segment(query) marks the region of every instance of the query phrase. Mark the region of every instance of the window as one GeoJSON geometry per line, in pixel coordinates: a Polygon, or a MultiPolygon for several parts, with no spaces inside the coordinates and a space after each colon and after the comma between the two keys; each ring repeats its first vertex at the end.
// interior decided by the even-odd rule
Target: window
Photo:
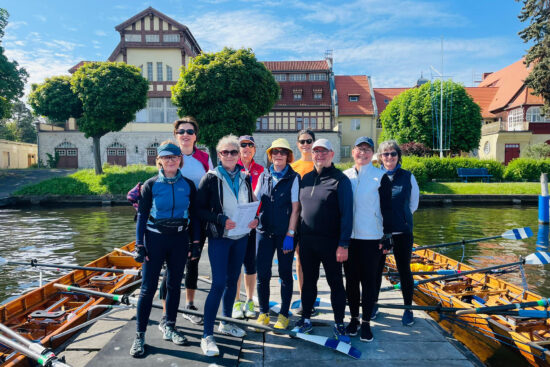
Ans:
{"type": "Polygon", "coordinates": [[[149,81],[153,81],[153,63],[151,62],[147,62],[147,80],[149,81]]]}
{"type": "Polygon", "coordinates": [[[261,125],[262,130],[267,130],[268,128],[268,119],[267,117],[263,117],[262,120],[262,127],[261,125]]]}
{"type": "Polygon", "coordinates": [[[173,78],[172,73],[172,67],[171,67],[167,65],[166,66],[166,81],[170,81],[174,80],[171,78],[173,78]]]}
{"type": "Polygon", "coordinates": [[[152,123],[171,123],[178,118],[177,111],[177,107],[171,103],[170,98],[148,98],[147,104],[146,108],[137,112],[135,122],[141,123],[145,122],[152,123]]]}
{"type": "Polygon", "coordinates": [[[323,92],[322,88],[317,88],[313,89],[313,99],[318,100],[322,99],[323,93],[323,92]]]}
{"type": "Polygon", "coordinates": [[[139,34],[125,34],[125,41],[128,42],[141,42],[141,35],[139,34]]]}
{"type": "Polygon", "coordinates": [[[179,42],[180,38],[180,35],[178,34],[164,34],[163,37],[163,41],[166,42],[179,42]]]}
{"type": "Polygon", "coordinates": [[[376,128],[382,128],[382,124],[380,119],[377,119],[376,124],[376,128]]]}
{"type": "Polygon", "coordinates": [[[327,80],[327,74],[323,73],[312,73],[314,74],[309,74],[309,80],[312,81],[318,81],[327,80]]]}
{"type": "Polygon", "coordinates": [[[303,127],[303,119],[301,118],[296,118],[296,128],[297,130],[301,130],[303,129],[302,125],[303,127]]]}
{"type": "Polygon", "coordinates": [[[162,62],[157,62],[157,81],[163,81],[163,66],[162,62]]]}
{"type": "Polygon", "coordinates": [[[302,100],[302,89],[293,89],[293,98],[295,101],[299,101],[302,100]]]}
{"type": "Polygon", "coordinates": [[[306,79],[306,74],[290,74],[289,79],[291,81],[305,81],[306,79]]]}
{"type": "Polygon", "coordinates": [[[358,102],[359,100],[359,95],[349,95],[348,97],[350,102],[358,102]]]}
{"type": "Polygon", "coordinates": [[[317,119],[313,117],[309,118],[304,118],[304,129],[317,129],[317,119]]]}
{"type": "Polygon", "coordinates": [[[529,122],[550,122],[550,116],[542,116],[541,114],[540,107],[529,107],[527,110],[526,116],[526,120],[529,122]]]}
{"type": "Polygon", "coordinates": [[[159,42],[159,35],[157,34],[147,34],[146,37],[146,42],[159,42]]]}
{"type": "Polygon", "coordinates": [[[484,149],[483,149],[485,154],[488,155],[490,152],[490,144],[488,140],[484,145],[484,149]]]}
{"type": "Polygon", "coordinates": [[[347,146],[341,146],[341,157],[344,158],[349,158],[350,156],[350,150],[351,150],[349,145],[347,146]]]}
{"type": "Polygon", "coordinates": [[[140,75],[143,76],[143,65],[142,63],[139,67],[140,71],[140,75]]]}
{"type": "Polygon", "coordinates": [[[360,119],[351,119],[351,130],[353,131],[360,130],[360,119]]]}
{"type": "Polygon", "coordinates": [[[508,112],[508,131],[519,131],[523,130],[523,112],[522,108],[517,108],[508,112]]]}
{"type": "Polygon", "coordinates": [[[276,81],[280,82],[281,81],[286,81],[287,79],[286,74],[273,74],[274,77],[276,81]]]}
{"type": "Polygon", "coordinates": [[[388,99],[384,99],[384,103],[387,104],[391,101],[388,99]]]}

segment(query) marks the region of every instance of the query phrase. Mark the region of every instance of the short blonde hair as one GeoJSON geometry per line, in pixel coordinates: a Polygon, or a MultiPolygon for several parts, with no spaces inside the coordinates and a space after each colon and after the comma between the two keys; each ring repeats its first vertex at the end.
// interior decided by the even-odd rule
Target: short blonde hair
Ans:
{"type": "MultiPolygon", "coordinates": [[[[161,146],[167,144],[172,144],[178,146],[178,144],[169,139],[167,139],[160,143],[159,146],[161,146]]],[[[156,159],[156,165],[158,169],[159,169],[163,168],[161,159],[157,156],[156,159]]],[[[183,166],[183,157],[182,155],[179,167],[182,168],[183,166]]]]}
{"type": "Polygon", "coordinates": [[[221,151],[222,147],[226,145],[230,145],[234,146],[237,151],[240,151],[240,147],[238,139],[235,135],[230,134],[223,137],[219,140],[216,147],[216,151],[219,153],[221,151]]]}

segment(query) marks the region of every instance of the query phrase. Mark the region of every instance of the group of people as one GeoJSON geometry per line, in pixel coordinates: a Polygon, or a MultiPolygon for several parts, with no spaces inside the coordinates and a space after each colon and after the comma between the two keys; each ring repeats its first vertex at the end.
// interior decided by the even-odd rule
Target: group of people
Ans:
{"type": "MultiPolygon", "coordinates": [[[[177,142],[165,141],[157,148],[158,174],[143,183],[138,209],[136,231],[136,260],[143,263],[143,277],[137,310],[137,334],[130,351],[131,356],[140,357],[145,354],[145,333],[162,268],[166,264],[160,291],[165,307],[159,326],[164,338],[178,345],[188,345],[188,339],[175,326],[182,279],[185,270],[186,309],[195,311],[194,298],[198,276],[198,264],[206,238],[211,271],[211,287],[204,306],[204,319],[195,315],[183,315],[191,322],[203,325],[202,350],[206,356],[218,356],[219,351],[213,335],[216,316],[221,302],[223,316],[235,318],[255,318],[258,325],[270,325],[270,284],[273,259],[277,252],[281,302],[275,329],[289,329],[289,312],[293,290],[293,261],[295,257],[301,303],[294,330],[301,333],[311,333],[311,319],[317,312],[314,306],[321,263],[331,292],[330,298],[334,315],[334,338],[347,343],[360,332],[360,341],[373,341],[370,322],[377,314],[377,301],[386,254],[393,250],[400,277],[404,303],[411,305],[414,285],[410,268],[413,239],[412,215],[418,206],[419,190],[414,175],[400,167],[401,151],[395,140],[381,143],[378,149],[380,168],[373,166],[374,142],[368,137],[358,137],[352,151],[355,166],[341,173],[333,164],[334,151],[329,139],[316,139],[313,131],[301,130],[296,141],[302,157],[295,162],[294,153],[286,139],[275,139],[267,150],[269,164],[265,168],[254,161],[255,143],[253,136],[224,136],[216,146],[218,165],[214,169],[209,155],[196,148],[198,125],[192,117],[186,117],[174,122],[174,136],[177,142]],[[260,201],[256,217],[248,225],[249,233],[234,232],[239,205],[260,201]],[[240,286],[243,263],[246,301],[241,303],[240,286]],[[347,302],[351,317],[348,324],[343,323],[347,302]],[[259,314],[256,319],[254,294],[256,288],[259,314]]],[[[246,336],[245,330],[232,323],[221,321],[218,327],[218,333],[239,337],[246,336]]],[[[413,325],[413,312],[406,310],[402,318],[403,325],[413,325]]]]}

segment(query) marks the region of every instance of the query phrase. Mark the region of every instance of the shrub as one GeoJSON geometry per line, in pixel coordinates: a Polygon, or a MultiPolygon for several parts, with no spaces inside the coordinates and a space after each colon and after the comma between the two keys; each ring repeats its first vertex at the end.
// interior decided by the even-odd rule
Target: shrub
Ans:
{"type": "Polygon", "coordinates": [[[421,143],[413,142],[409,142],[401,145],[400,147],[404,156],[415,156],[422,157],[427,156],[431,153],[431,149],[429,148],[425,145],[421,143]]]}
{"type": "Polygon", "coordinates": [[[540,144],[536,144],[528,145],[524,153],[526,158],[541,159],[548,158],[550,155],[550,145],[549,145],[545,143],[538,143],[540,144]]]}
{"type": "Polygon", "coordinates": [[[511,161],[506,168],[504,176],[504,180],[515,181],[539,181],[541,173],[550,173],[550,159],[539,159],[539,160],[532,158],[518,158],[511,161]]]}

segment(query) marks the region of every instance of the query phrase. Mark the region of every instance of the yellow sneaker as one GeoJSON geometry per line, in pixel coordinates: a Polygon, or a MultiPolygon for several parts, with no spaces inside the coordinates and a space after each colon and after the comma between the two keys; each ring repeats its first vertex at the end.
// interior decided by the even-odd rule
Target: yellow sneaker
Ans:
{"type": "MultiPolygon", "coordinates": [[[[266,313],[260,313],[256,321],[257,325],[268,326],[270,322],[270,318],[268,314],[266,313]]],[[[253,328],[254,331],[259,332],[265,332],[265,329],[253,328]]]]}
{"type": "Polygon", "coordinates": [[[288,318],[281,314],[279,314],[278,317],[278,319],[274,326],[275,329],[287,330],[289,323],[289,318],[288,318]]]}

